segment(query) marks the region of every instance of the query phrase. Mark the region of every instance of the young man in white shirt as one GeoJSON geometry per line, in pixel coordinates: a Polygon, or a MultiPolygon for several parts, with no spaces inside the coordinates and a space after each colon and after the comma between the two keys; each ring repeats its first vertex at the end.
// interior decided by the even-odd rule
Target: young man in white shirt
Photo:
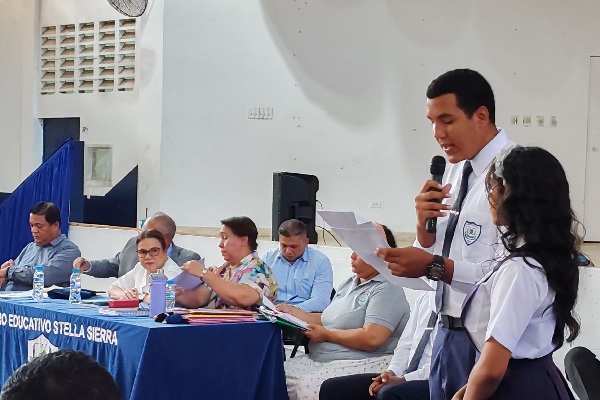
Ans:
{"type": "Polygon", "coordinates": [[[427,277],[439,289],[429,297],[434,309],[440,313],[438,331],[433,350],[429,384],[432,400],[450,399],[467,382],[468,376],[475,362],[475,349],[468,337],[460,319],[461,307],[466,291],[488,271],[496,253],[497,229],[491,218],[485,187],[485,175],[495,156],[504,148],[514,144],[508,140],[504,131],[495,126],[495,105],[493,92],[490,85],[482,75],[466,68],[446,72],[434,80],[427,89],[427,117],[432,123],[434,137],[444,152],[451,165],[446,170],[442,184],[429,179],[415,199],[417,222],[417,239],[412,247],[379,250],[379,256],[385,259],[394,275],[410,277],[427,277]],[[437,230],[434,234],[426,230],[426,221],[430,218],[437,218],[437,230]],[[462,185],[465,195],[460,206],[458,200],[462,185]]]}

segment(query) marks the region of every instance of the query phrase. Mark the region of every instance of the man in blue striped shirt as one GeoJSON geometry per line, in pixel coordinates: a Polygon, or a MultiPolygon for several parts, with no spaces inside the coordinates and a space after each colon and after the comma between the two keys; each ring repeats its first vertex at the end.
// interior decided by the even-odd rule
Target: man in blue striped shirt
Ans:
{"type": "Polygon", "coordinates": [[[54,203],[48,202],[38,202],[30,211],[29,223],[34,241],[28,244],[14,261],[12,259],[5,262],[0,266],[0,284],[3,291],[21,291],[33,289],[33,273],[37,265],[43,265],[45,287],[55,285],[68,287],[71,273],[73,260],[81,255],[78,247],[61,233],[60,224],[60,211],[54,203]]]}
{"type": "Polygon", "coordinates": [[[304,223],[295,219],[290,219],[282,223],[278,230],[279,236],[280,248],[272,250],[262,255],[261,259],[270,266],[278,284],[277,302],[290,304],[306,312],[321,312],[329,305],[333,284],[333,273],[330,261],[326,255],[317,250],[308,247],[309,240],[306,234],[306,227],[304,223]]]}

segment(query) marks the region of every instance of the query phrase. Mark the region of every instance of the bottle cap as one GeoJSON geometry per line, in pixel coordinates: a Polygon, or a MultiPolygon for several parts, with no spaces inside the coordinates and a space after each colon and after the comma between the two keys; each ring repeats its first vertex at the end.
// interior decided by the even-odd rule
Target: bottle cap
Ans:
{"type": "Polygon", "coordinates": [[[169,280],[168,279],[167,284],[171,285],[169,284],[173,284],[173,280],[169,280]]]}
{"type": "Polygon", "coordinates": [[[79,273],[79,269],[75,268],[73,268],[72,271],[72,273],[79,273]]]}
{"type": "Polygon", "coordinates": [[[41,265],[39,265],[35,267],[35,270],[38,271],[43,271],[43,266],[41,265]]]}

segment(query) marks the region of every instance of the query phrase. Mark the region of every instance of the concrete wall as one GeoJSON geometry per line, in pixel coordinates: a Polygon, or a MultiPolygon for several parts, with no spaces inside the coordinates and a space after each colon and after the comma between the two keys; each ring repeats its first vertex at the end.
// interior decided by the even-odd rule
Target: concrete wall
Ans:
{"type": "Polygon", "coordinates": [[[302,2],[273,0],[251,1],[209,1],[170,0],[164,11],[164,43],[163,138],[161,172],[161,208],[175,218],[179,225],[216,226],[220,217],[243,214],[251,216],[259,227],[270,227],[272,172],[281,170],[318,175],[321,185],[318,198],[326,209],[354,210],[387,224],[395,231],[410,232],[414,230],[413,198],[428,175],[430,157],[441,152],[431,138],[431,127],[425,116],[425,89],[433,78],[451,68],[468,67],[481,71],[492,84],[497,98],[497,124],[519,143],[545,146],[563,162],[571,183],[573,204],[580,216],[583,211],[587,124],[589,57],[600,52],[598,17],[600,4],[589,0],[579,0],[567,5],[560,1],[457,2],[343,1],[302,2]],[[274,107],[273,120],[247,119],[248,107],[274,107]],[[530,127],[523,126],[524,115],[533,118],[530,127]],[[537,115],[545,118],[544,127],[537,127],[537,115]],[[551,116],[557,117],[558,127],[549,127],[551,116]],[[518,125],[511,126],[511,116],[518,116],[518,125]],[[380,203],[382,208],[370,208],[371,201],[380,203]]]}

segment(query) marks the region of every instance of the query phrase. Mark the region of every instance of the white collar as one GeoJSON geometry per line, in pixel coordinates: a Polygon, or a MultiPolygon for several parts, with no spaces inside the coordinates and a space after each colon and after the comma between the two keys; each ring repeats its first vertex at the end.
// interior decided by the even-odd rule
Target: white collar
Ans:
{"type": "Polygon", "coordinates": [[[498,132],[490,142],[482,149],[477,154],[471,161],[471,166],[472,164],[474,174],[478,177],[486,170],[495,157],[500,151],[503,148],[510,143],[504,130],[500,128],[498,132]]]}

